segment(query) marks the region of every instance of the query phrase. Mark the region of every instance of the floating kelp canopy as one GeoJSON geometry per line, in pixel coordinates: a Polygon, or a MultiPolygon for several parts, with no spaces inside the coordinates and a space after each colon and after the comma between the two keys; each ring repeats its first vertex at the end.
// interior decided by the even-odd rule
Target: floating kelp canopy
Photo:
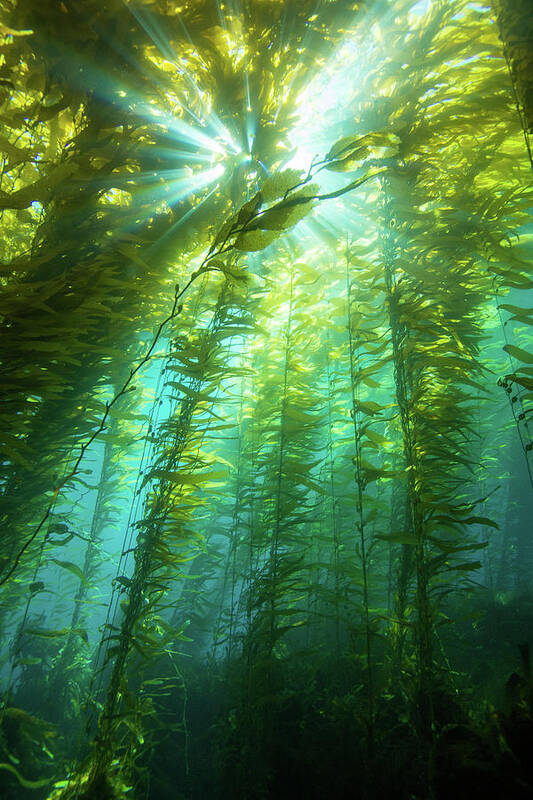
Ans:
{"type": "Polygon", "coordinates": [[[4,643],[0,663],[0,778],[3,797],[82,798],[365,798],[461,798],[485,791],[503,799],[532,796],[533,694],[529,650],[533,629],[531,505],[533,433],[533,242],[531,170],[533,23],[528,0],[389,0],[242,0],[125,0],[46,3],[0,0],[1,246],[0,623],[4,643]]]}

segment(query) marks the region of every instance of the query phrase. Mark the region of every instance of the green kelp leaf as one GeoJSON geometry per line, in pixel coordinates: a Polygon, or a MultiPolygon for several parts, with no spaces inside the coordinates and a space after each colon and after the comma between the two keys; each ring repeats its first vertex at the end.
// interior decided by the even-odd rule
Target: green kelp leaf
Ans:
{"type": "Polygon", "coordinates": [[[158,617],[157,621],[159,625],[167,635],[168,640],[172,641],[173,639],[183,641],[194,641],[184,634],[184,630],[187,629],[190,623],[187,619],[179,628],[175,627],[168,623],[162,618],[158,617]]]}
{"type": "Polygon", "coordinates": [[[90,585],[82,570],[76,565],[71,562],[58,560],[59,559],[52,558],[51,560],[59,566],[67,570],[77,577],[85,586],[89,587],[90,585]]]}
{"type": "Polygon", "coordinates": [[[26,628],[25,632],[31,635],[49,639],[63,637],[71,634],[72,633],[77,635],[87,644],[89,644],[88,633],[83,629],[77,629],[67,628],[51,630],[32,628],[26,628]]]}
{"type": "Polygon", "coordinates": [[[257,220],[262,228],[270,230],[286,230],[293,227],[311,211],[319,188],[315,183],[296,193],[272,208],[257,220]]]}
{"type": "MultiPolygon", "coordinates": [[[[323,271],[307,264],[303,262],[295,262],[294,267],[297,272],[296,280],[300,280],[303,284],[315,284],[323,275],[323,271]]],[[[344,299],[343,302],[343,309],[344,307],[344,299]]]]}
{"type": "Polygon", "coordinates": [[[208,481],[214,481],[227,480],[229,471],[225,470],[203,472],[173,471],[155,468],[146,475],[142,485],[144,486],[149,480],[159,479],[180,485],[186,485],[195,486],[208,481]]]}
{"type": "Polygon", "coordinates": [[[443,552],[450,554],[458,552],[472,551],[486,548],[488,545],[488,541],[477,543],[473,543],[465,545],[459,545],[453,542],[431,536],[430,535],[429,539],[433,545],[434,545],[443,552]]]}
{"type": "Polygon", "coordinates": [[[132,636],[130,639],[130,643],[144,659],[149,659],[151,654],[146,650],[144,648],[141,644],[136,636],[132,636]]]}
{"type": "Polygon", "coordinates": [[[253,219],[243,232],[243,236],[255,230],[282,231],[293,227],[310,212],[318,195],[319,188],[318,184],[309,184],[300,190],[293,193],[288,197],[280,201],[253,219]]]}
{"type": "Polygon", "coordinates": [[[57,534],[68,534],[70,531],[69,527],[66,523],[58,522],[51,522],[48,528],[48,534],[52,533],[57,534]]]}
{"type": "Polygon", "coordinates": [[[293,169],[287,169],[281,172],[275,173],[263,182],[260,193],[264,202],[268,203],[284,196],[286,192],[299,186],[302,181],[302,174],[299,170],[293,169]]]}
{"type": "Polygon", "coordinates": [[[392,441],[383,435],[372,429],[366,426],[363,434],[375,444],[379,446],[388,446],[392,445],[392,441]]]}
{"type": "Polygon", "coordinates": [[[533,364],[533,354],[514,345],[510,344],[505,344],[503,350],[513,357],[522,362],[525,363],[533,364]]]}
{"type": "Polygon", "coordinates": [[[14,774],[21,786],[28,789],[36,789],[41,788],[50,784],[52,780],[51,778],[43,779],[35,781],[26,779],[22,776],[14,766],[5,762],[0,762],[0,768],[8,771],[14,774]]]}
{"type": "Polygon", "coordinates": [[[533,316],[529,316],[524,314],[525,315],[514,315],[507,320],[504,324],[505,326],[509,322],[516,322],[528,325],[533,326],[533,316]]]}
{"type": "Polygon", "coordinates": [[[208,257],[204,268],[205,270],[210,269],[218,269],[224,271],[227,267],[227,263],[225,259],[214,255],[208,257]]]}
{"type": "Polygon", "coordinates": [[[10,27],[1,22],[0,23],[0,34],[5,35],[16,37],[23,37],[32,35],[35,32],[31,29],[27,29],[17,30],[10,27]]]}
{"type": "Polygon", "coordinates": [[[416,623],[406,618],[402,619],[398,617],[394,617],[389,615],[379,615],[377,618],[390,622],[398,626],[413,627],[416,623]]]}
{"type": "Polygon", "coordinates": [[[253,230],[240,234],[235,241],[235,248],[242,251],[251,252],[263,250],[280,236],[280,232],[269,230],[253,230]]]}
{"type": "Polygon", "coordinates": [[[140,725],[135,717],[132,718],[131,715],[127,714],[121,720],[130,730],[134,735],[139,743],[140,744],[144,744],[144,738],[143,731],[140,725]]]}
{"type": "Polygon", "coordinates": [[[322,200],[337,198],[357,188],[376,176],[384,172],[386,168],[382,167],[366,174],[366,175],[361,178],[355,180],[343,187],[335,191],[318,195],[319,199],[322,200]]]}
{"type": "Polygon", "coordinates": [[[240,227],[238,223],[237,216],[233,216],[224,223],[216,235],[209,250],[209,255],[215,252],[219,248],[225,248],[231,241],[236,231],[240,227]]]}
{"type": "Polygon", "coordinates": [[[371,378],[367,377],[364,377],[361,379],[363,383],[370,388],[375,389],[379,389],[381,385],[379,382],[371,378]]]}
{"type": "Polygon", "coordinates": [[[202,271],[217,270],[223,273],[227,277],[233,278],[236,281],[243,283],[247,283],[250,279],[250,275],[244,266],[233,264],[228,263],[229,259],[227,261],[221,258],[215,257],[209,259],[202,271]]]}
{"type": "Polygon", "coordinates": [[[256,216],[263,202],[263,198],[261,193],[258,193],[244,204],[239,211],[237,217],[238,224],[244,226],[252,219],[256,216]]]}
{"type": "Polygon", "coordinates": [[[176,684],[176,678],[153,678],[153,679],[142,680],[142,686],[152,685],[157,686],[163,686],[163,688],[173,688],[176,684]]]}
{"type": "Polygon", "coordinates": [[[132,583],[132,579],[127,577],[128,576],[118,576],[113,579],[113,580],[116,584],[117,583],[127,589],[129,589],[130,588],[132,583]]]}
{"type": "Polygon", "coordinates": [[[366,402],[355,400],[356,410],[362,412],[363,414],[372,416],[382,414],[380,413],[388,407],[381,405],[373,401],[364,401],[366,402]]]}
{"type": "Polygon", "coordinates": [[[167,381],[165,385],[179,390],[183,394],[193,399],[198,402],[202,402],[215,403],[216,398],[212,397],[207,393],[198,391],[178,381],[167,381]]]}
{"type": "Polygon", "coordinates": [[[382,158],[397,155],[400,142],[399,136],[391,132],[384,131],[371,133],[358,137],[350,136],[342,138],[335,143],[326,156],[327,161],[326,169],[333,171],[348,171],[358,168],[367,158],[382,158]]]}
{"type": "Polygon", "coordinates": [[[525,376],[518,375],[515,373],[506,375],[506,379],[511,380],[515,383],[517,383],[529,391],[533,391],[533,378],[529,378],[525,376]]]}
{"type": "Polygon", "coordinates": [[[449,569],[456,571],[456,570],[465,571],[476,570],[482,568],[482,564],[479,560],[474,562],[467,562],[455,565],[449,565],[449,569]]]}
{"type": "Polygon", "coordinates": [[[392,477],[394,473],[392,473],[384,468],[377,467],[366,460],[367,459],[361,458],[362,476],[367,484],[372,482],[381,478],[388,478],[392,477]]]}
{"type": "Polygon", "coordinates": [[[286,410],[285,408],[284,414],[294,420],[303,424],[316,424],[323,417],[316,414],[311,414],[307,412],[302,411],[296,407],[288,404],[286,410]]]}
{"type": "Polygon", "coordinates": [[[254,221],[250,229],[251,231],[255,227],[265,230],[272,231],[282,231],[291,226],[291,216],[292,208],[281,203],[267,211],[254,221]]]}
{"type": "Polygon", "coordinates": [[[518,306],[513,305],[504,303],[497,306],[499,310],[500,309],[505,310],[514,315],[521,316],[528,316],[528,317],[533,315],[533,308],[522,308],[518,306]]]}
{"type": "Polygon", "coordinates": [[[495,522],[489,518],[480,516],[472,516],[460,521],[466,524],[478,524],[490,527],[499,530],[499,525],[495,522]]]}
{"type": "Polygon", "coordinates": [[[515,270],[507,269],[500,266],[495,266],[492,261],[487,268],[492,272],[502,276],[505,280],[506,284],[508,288],[524,289],[533,288],[533,280],[527,276],[515,270]]]}
{"type": "Polygon", "coordinates": [[[76,535],[75,533],[71,532],[66,538],[62,539],[48,539],[48,544],[54,547],[57,546],[63,546],[69,543],[76,535]]]}
{"type": "Polygon", "coordinates": [[[330,149],[326,156],[326,159],[331,160],[343,159],[364,147],[364,136],[357,136],[354,135],[350,136],[341,137],[330,149]]]}

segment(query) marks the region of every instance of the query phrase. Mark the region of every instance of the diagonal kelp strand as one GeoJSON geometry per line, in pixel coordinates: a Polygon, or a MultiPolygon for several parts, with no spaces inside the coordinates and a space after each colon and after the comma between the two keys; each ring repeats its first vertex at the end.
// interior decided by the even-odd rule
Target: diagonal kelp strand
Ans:
{"type": "Polygon", "coordinates": [[[290,218],[290,211],[299,206],[304,206],[303,212],[308,214],[313,200],[326,200],[351,191],[382,172],[381,170],[354,181],[337,192],[321,194],[314,191],[298,197],[298,189],[309,181],[309,177],[285,191],[283,200],[264,210],[260,210],[260,204],[256,204],[255,209],[249,212],[249,203],[245,204],[245,220],[244,225],[239,218],[242,211],[228,222],[214,240],[213,244],[197,270],[193,272],[182,290],[177,284],[171,311],[160,323],[146,352],[131,371],[120,389],[110,400],[105,402],[105,409],[96,428],[86,441],[81,444],[78,455],[68,473],[53,490],[52,498],[40,521],[24,544],[18,551],[11,566],[0,580],[0,586],[4,585],[16,570],[23,555],[39,534],[50,515],[56,498],[65,485],[78,475],[81,463],[87,450],[106,428],[109,415],[116,404],[126,393],[134,390],[133,380],[150,359],[165,329],[181,312],[180,301],[199,276],[210,271],[227,271],[227,265],[219,261],[220,256],[228,254],[236,248],[246,250],[247,246],[239,245],[239,240],[248,233],[253,233],[257,226],[261,227],[261,217],[273,212],[281,212],[285,217],[280,231],[274,231],[276,239],[286,227],[291,227],[302,217],[290,218]]]}

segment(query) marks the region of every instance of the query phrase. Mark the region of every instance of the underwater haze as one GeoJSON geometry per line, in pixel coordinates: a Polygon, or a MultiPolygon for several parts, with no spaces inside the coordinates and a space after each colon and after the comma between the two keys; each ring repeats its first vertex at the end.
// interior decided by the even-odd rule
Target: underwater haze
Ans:
{"type": "Polygon", "coordinates": [[[508,800],[533,797],[533,587],[533,17],[530,0],[64,0],[0,0],[0,496],[0,799],[8,800],[465,800],[480,796],[508,800]]]}

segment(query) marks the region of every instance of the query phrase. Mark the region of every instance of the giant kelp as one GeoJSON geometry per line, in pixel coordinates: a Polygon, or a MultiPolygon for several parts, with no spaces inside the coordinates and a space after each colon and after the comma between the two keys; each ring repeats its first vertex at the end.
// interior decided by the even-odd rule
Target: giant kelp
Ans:
{"type": "MultiPolygon", "coordinates": [[[[2,6],[4,164],[0,197],[4,230],[1,309],[5,404],[2,413],[2,626],[13,642],[4,667],[4,720],[30,712],[57,722],[65,737],[51,797],[120,797],[129,793],[227,797],[310,796],[388,796],[400,784],[402,796],[447,796],[482,780],[518,797],[532,782],[515,730],[531,735],[530,671],[522,642],[522,675],[512,679],[503,711],[477,715],[467,696],[473,685],[464,667],[465,624],[479,644],[484,625],[462,620],[461,603],[489,620],[500,605],[519,603],[532,555],[523,531],[527,486],[516,477],[531,455],[531,303],[522,297],[531,287],[531,192],[528,186],[528,82],[523,45],[515,41],[520,5],[397,1],[391,4],[252,2],[247,4],[136,2],[34,8],[22,0],[2,6]]],[[[40,786],[7,747],[5,772],[11,794],[40,786]]],[[[513,657],[503,646],[497,671],[502,684],[513,657]]]]}

